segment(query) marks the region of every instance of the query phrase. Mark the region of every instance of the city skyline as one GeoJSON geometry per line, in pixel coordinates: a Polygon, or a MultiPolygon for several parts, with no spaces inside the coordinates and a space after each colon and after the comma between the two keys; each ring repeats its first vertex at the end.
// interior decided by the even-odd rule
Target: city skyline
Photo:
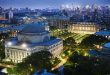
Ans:
{"type": "Polygon", "coordinates": [[[23,8],[28,7],[34,9],[39,8],[43,9],[41,8],[60,8],[61,5],[68,5],[66,4],[71,5],[72,4],[76,6],[77,5],[85,6],[86,5],[94,5],[92,4],[101,5],[110,5],[110,1],[108,0],[62,0],[64,1],[60,0],[39,0],[41,1],[33,0],[0,0],[0,6],[4,8],[11,8],[9,7],[16,8],[23,8]]]}

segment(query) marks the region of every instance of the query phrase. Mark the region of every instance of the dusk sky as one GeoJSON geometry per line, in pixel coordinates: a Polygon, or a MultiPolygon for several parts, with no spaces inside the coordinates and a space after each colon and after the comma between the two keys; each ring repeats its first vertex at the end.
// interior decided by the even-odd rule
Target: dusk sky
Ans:
{"type": "Polygon", "coordinates": [[[89,3],[89,5],[93,4],[102,5],[109,5],[110,4],[110,0],[0,0],[0,6],[1,6],[5,8],[15,7],[18,8],[23,8],[27,7],[32,8],[49,8],[47,7],[52,8],[59,8],[61,5],[66,4],[72,4],[73,3],[75,5],[88,5],[89,3]]]}

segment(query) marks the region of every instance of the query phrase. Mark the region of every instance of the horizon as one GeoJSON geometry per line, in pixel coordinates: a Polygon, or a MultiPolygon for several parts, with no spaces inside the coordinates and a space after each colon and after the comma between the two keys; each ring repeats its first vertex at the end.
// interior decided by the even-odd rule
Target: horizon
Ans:
{"type": "Polygon", "coordinates": [[[47,8],[54,9],[58,9],[63,5],[72,5],[73,3],[74,6],[78,6],[78,5],[82,6],[91,5],[96,5],[107,6],[108,5],[109,7],[110,3],[110,0],[62,0],[64,1],[60,0],[42,0],[38,1],[34,0],[1,0],[0,2],[0,6],[4,8],[26,8],[27,7],[33,9],[43,9],[47,8]]]}

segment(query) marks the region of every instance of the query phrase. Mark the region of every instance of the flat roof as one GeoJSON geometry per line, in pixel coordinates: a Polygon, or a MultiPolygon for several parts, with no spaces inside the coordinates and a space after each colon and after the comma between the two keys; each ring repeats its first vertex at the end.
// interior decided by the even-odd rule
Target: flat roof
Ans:
{"type": "Polygon", "coordinates": [[[17,25],[13,25],[9,27],[7,27],[7,29],[12,30],[22,30],[25,26],[26,25],[15,26],[17,25]]]}
{"type": "Polygon", "coordinates": [[[6,31],[8,29],[0,27],[0,32],[6,31]]]}
{"type": "Polygon", "coordinates": [[[106,31],[108,30],[104,31],[100,31],[95,33],[96,35],[100,35],[109,36],[110,35],[110,31],[106,31]]]}
{"type": "Polygon", "coordinates": [[[17,40],[19,39],[15,38],[10,38],[12,39],[5,41],[8,42],[12,42],[12,45],[7,47],[17,46],[21,46],[23,43],[28,44],[26,45],[30,48],[36,46],[50,46],[61,41],[61,39],[57,38],[52,38],[48,41],[39,43],[27,43],[29,42],[25,43],[27,42],[21,42],[17,40]]]}
{"type": "Polygon", "coordinates": [[[107,43],[106,44],[105,42],[104,47],[109,48],[110,48],[110,42],[107,43]]]}

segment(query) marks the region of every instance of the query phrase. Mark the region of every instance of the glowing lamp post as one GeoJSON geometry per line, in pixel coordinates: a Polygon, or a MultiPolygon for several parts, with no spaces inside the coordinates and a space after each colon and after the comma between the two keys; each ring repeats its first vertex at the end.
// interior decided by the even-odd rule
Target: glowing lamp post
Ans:
{"type": "Polygon", "coordinates": [[[7,45],[10,46],[12,45],[12,42],[8,42],[7,45]]]}
{"type": "Polygon", "coordinates": [[[24,48],[28,47],[27,46],[26,42],[25,44],[24,42],[21,46],[24,48]]]}

